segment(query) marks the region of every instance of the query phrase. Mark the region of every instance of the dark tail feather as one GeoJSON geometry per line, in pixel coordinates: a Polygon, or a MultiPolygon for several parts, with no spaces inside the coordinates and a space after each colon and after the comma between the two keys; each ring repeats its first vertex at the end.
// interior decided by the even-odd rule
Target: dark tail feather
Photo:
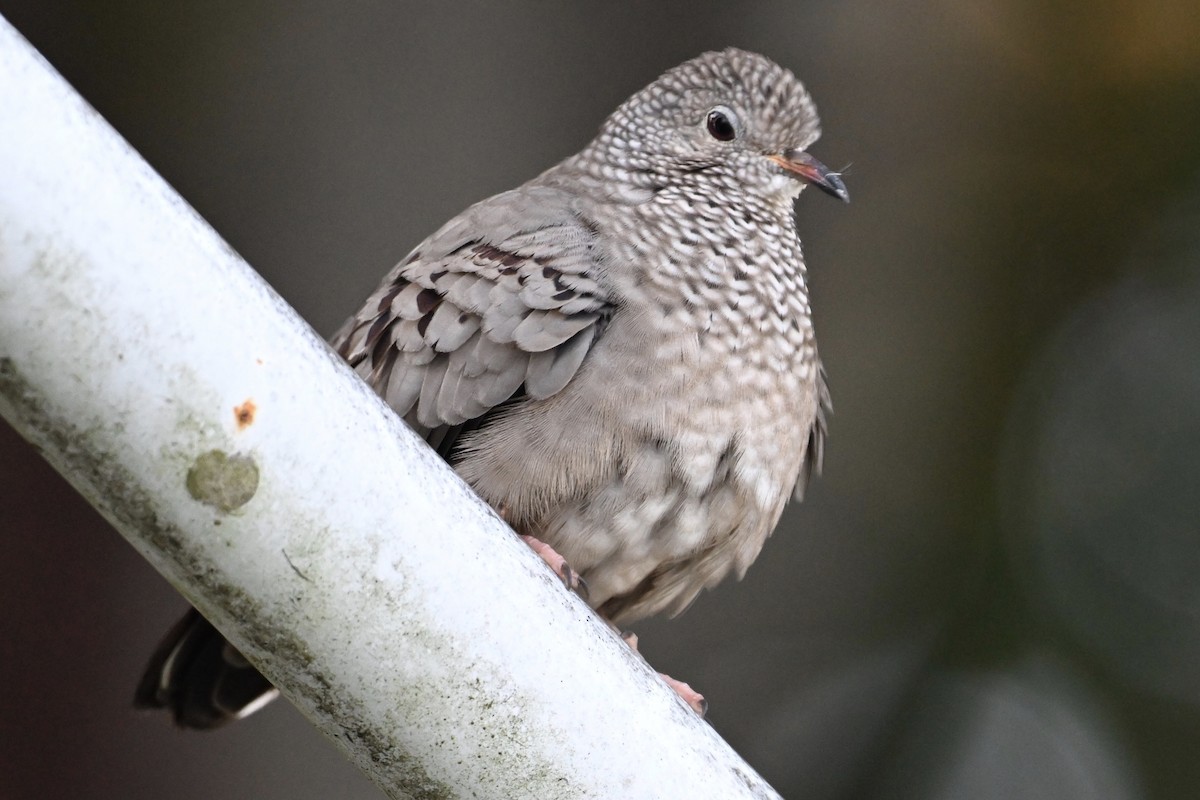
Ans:
{"type": "Polygon", "coordinates": [[[168,709],[173,713],[176,723],[184,728],[211,729],[253,713],[275,697],[278,692],[217,630],[193,608],[166,635],[152,657],[135,693],[134,704],[137,708],[168,709]]]}

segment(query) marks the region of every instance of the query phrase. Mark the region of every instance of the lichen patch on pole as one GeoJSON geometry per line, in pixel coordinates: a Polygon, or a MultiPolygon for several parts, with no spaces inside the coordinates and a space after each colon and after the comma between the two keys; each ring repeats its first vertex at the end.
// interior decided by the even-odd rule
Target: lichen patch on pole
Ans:
{"type": "Polygon", "coordinates": [[[186,483],[189,494],[196,500],[226,513],[231,512],[243,506],[253,498],[258,486],[259,470],[252,456],[245,454],[227,454],[221,450],[213,449],[199,455],[187,473],[186,483]]]}

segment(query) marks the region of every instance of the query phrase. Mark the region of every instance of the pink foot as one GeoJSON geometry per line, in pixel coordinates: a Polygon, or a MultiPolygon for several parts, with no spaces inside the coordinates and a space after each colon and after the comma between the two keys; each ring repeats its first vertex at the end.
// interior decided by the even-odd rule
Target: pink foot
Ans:
{"type": "MultiPolygon", "coordinates": [[[[659,677],[690,707],[701,717],[705,717],[708,707],[708,702],[701,694],[692,689],[688,683],[675,679],[670,676],[660,672],[659,677]]],[[[620,632],[621,638],[636,652],[640,653],[638,649],[638,638],[632,631],[620,632]]]]}
{"type": "Polygon", "coordinates": [[[658,673],[661,679],[678,694],[680,698],[692,708],[700,717],[704,717],[708,708],[708,703],[704,696],[690,687],[688,683],[677,680],[663,673],[658,673]]]}
{"type": "Polygon", "coordinates": [[[555,573],[563,582],[567,589],[576,592],[586,600],[588,593],[587,584],[578,573],[573,570],[562,556],[549,545],[534,537],[526,535],[519,536],[555,573]]]}

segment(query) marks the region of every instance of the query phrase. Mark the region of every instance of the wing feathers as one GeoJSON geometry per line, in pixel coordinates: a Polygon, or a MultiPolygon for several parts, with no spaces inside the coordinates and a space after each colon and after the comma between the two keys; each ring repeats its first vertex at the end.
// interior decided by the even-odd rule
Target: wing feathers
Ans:
{"type": "Polygon", "coordinates": [[[546,399],[565,388],[596,341],[600,325],[612,310],[598,279],[593,246],[597,231],[582,224],[569,211],[569,200],[544,187],[527,188],[486,200],[446,225],[393,270],[357,316],[344,326],[332,343],[388,403],[446,451],[461,426],[482,417],[523,390],[532,399],[546,399]]]}
{"type": "MultiPolygon", "coordinates": [[[[412,409],[420,393],[425,372],[424,368],[407,365],[402,365],[399,369],[392,365],[383,371],[386,382],[386,389],[382,393],[384,399],[398,414],[405,415],[412,409]]],[[[385,385],[380,381],[371,381],[377,391],[385,385]]]]}
{"type": "Polygon", "coordinates": [[[551,396],[562,390],[578,369],[590,347],[596,331],[595,326],[588,326],[579,331],[561,346],[534,354],[529,360],[525,379],[526,393],[534,399],[543,399],[551,396]]]}

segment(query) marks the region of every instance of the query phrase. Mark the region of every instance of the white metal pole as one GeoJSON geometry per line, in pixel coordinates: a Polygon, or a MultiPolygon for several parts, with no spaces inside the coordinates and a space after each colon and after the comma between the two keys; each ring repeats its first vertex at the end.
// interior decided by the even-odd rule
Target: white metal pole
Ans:
{"type": "Polygon", "coordinates": [[[392,797],[503,798],[762,798],[778,796],[527,550],[497,517],[346,368],[318,337],[5,21],[0,20],[0,411],[90,502],[308,716],[392,797]]]}

